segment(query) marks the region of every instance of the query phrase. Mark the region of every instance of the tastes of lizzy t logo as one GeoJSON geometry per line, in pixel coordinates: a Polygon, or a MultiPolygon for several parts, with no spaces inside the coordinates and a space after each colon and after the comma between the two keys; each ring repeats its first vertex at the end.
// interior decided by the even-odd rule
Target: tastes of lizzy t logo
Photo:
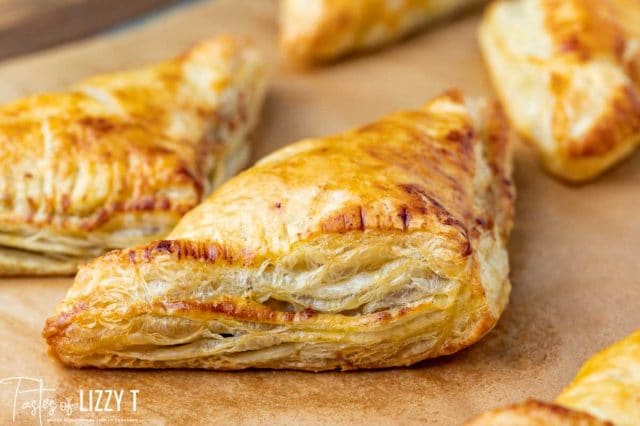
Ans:
{"type": "Polygon", "coordinates": [[[24,421],[26,416],[41,425],[48,421],[64,423],[85,420],[91,422],[97,421],[102,422],[108,420],[98,416],[111,415],[113,420],[132,422],[138,422],[133,418],[122,418],[118,413],[131,414],[137,412],[139,389],[126,390],[122,389],[78,389],[75,394],[65,395],[61,397],[54,394],[56,389],[46,387],[43,378],[23,377],[5,377],[0,379],[0,390],[3,397],[0,401],[0,413],[11,413],[11,422],[24,421]],[[5,395],[9,395],[5,400],[5,395]]]}

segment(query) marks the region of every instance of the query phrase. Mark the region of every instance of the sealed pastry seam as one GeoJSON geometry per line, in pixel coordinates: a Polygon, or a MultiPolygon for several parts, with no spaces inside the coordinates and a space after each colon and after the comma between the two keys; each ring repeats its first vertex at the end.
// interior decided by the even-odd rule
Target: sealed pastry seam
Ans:
{"type": "Polygon", "coordinates": [[[510,177],[509,131],[499,107],[465,101],[461,95],[455,92],[434,99],[422,109],[395,114],[364,127],[333,137],[305,140],[275,152],[216,190],[206,201],[186,215],[166,240],[109,253],[81,268],[70,291],[42,332],[55,356],[70,366],[125,367],[190,367],[214,369],[283,368],[314,370],[373,368],[408,365],[427,358],[453,353],[477,341],[494,326],[507,302],[510,287],[506,244],[512,221],[514,192],[510,177]]]}
{"type": "Polygon", "coordinates": [[[579,182],[594,178],[633,152],[640,142],[640,32],[640,6],[637,1],[619,0],[519,0],[496,2],[488,7],[478,34],[485,60],[496,90],[515,129],[538,150],[543,164],[551,173],[569,181],[579,182]]]}
{"type": "Polygon", "coordinates": [[[81,262],[115,248],[122,248],[164,237],[179,219],[215,187],[245,165],[248,158],[248,137],[257,120],[264,92],[265,70],[260,55],[248,42],[221,37],[198,44],[174,60],[133,70],[96,76],[78,84],[65,93],[35,95],[0,107],[0,268],[0,275],[73,273],[81,262]]]}
{"type": "Polygon", "coordinates": [[[291,58],[301,63],[314,63],[331,61],[356,52],[371,50],[401,38],[427,24],[483,2],[483,0],[409,0],[400,2],[392,0],[280,0],[280,39],[283,51],[291,58]]]}

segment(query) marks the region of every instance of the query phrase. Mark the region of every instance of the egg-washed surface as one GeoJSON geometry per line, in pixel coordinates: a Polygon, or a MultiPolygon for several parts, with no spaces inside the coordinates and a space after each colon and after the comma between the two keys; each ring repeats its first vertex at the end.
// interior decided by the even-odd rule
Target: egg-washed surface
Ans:
{"type": "Polygon", "coordinates": [[[56,358],[71,366],[236,369],[252,367],[314,370],[372,368],[408,365],[426,358],[453,353],[477,341],[494,326],[508,300],[509,288],[506,242],[512,224],[514,190],[510,178],[509,132],[499,108],[465,101],[459,93],[453,92],[434,99],[422,109],[394,114],[362,128],[331,137],[304,140],[275,152],[215,191],[206,201],[185,216],[166,240],[108,254],[82,267],[68,294],[42,332],[56,358]]]}
{"type": "Polygon", "coordinates": [[[484,414],[468,422],[468,426],[495,425],[512,425],[535,426],[539,425],[578,426],[602,425],[631,426],[640,424],[640,329],[634,333],[597,354],[586,362],[570,385],[557,397],[554,404],[531,401],[495,410],[484,414]]]}
{"type": "MultiPolygon", "coordinates": [[[[640,325],[640,314],[634,302],[640,294],[633,248],[640,237],[640,224],[628,218],[640,197],[633,184],[640,179],[640,155],[635,155],[590,185],[576,189],[549,178],[535,165],[533,151],[522,143],[514,143],[514,176],[517,187],[517,213],[509,244],[510,274],[513,287],[509,303],[495,328],[472,347],[453,355],[420,363],[413,368],[399,368],[348,373],[307,374],[303,372],[255,370],[209,374],[179,369],[169,371],[114,369],[108,371],[64,368],[46,356],[40,334],[45,318],[53,314],[56,302],[63,299],[72,279],[6,279],[2,281],[0,319],[3,341],[12,343],[0,366],[0,377],[14,376],[16,372],[43,377],[47,386],[57,388],[57,397],[77,396],[77,389],[139,388],[144,397],[134,417],[145,421],[171,424],[224,422],[307,423],[357,424],[364,418],[392,424],[426,423],[436,425],[460,425],[470,416],[503,404],[520,402],[532,397],[552,401],[590,356],[640,325]]],[[[325,69],[300,74],[287,66],[272,73],[268,103],[252,148],[261,157],[289,143],[308,137],[331,134],[363,124],[394,111],[423,105],[425,99],[456,82],[467,94],[490,96],[475,37],[480,15],[469,14],[444,25],[438,25],[403,44],[325,69]]],[[[19,96],[17,87],[33,93],[52,89],[101,69],[125,69],[136,54],[135,62],[150,62],[168,56],[214,31],[251,34],[267,58],[277,58],[275,1],[219,0],[211,2],[192,2],[180,9],[127,32],[0,64],[0,99],[19,96]]],[[[5,409],[0,418],[10,423],[12,414],[5,409]]],[[[6,404],[14,400],[6,385],[6,396],[6,404]]]]}
{"type": "Polygon", "coordinates": [[[629,336],[597,354],[586,362],[570,385],[557,397],[556,402],[564,406],[582,410],[600,418],[608,420],[617,425],[626,426],[636,425],[640,423],[640,329],[629,336]]]}
{"type": "Polygon", "coordinates": [[[79,263],[115,248],[121,248],[163,237],[173,228],[182,215],[199,203],[202,198],[247,162],[249,149],[247,137],[257,120],[265,85],[265,72],[259,53],[250,44],[227,37],[220,37],[197,45],[175,59],[152,66],[93,77],[76,85],[66,92],[36,95],[12,102],[0,108],[0,275],[39,274],[74,274],[79,263]]]}
{"type": "Polygon", "coordinates": [[[514,1],[499,1],[489,6],[479,32],[480,42],[486,63],[496,89],[514,126],[538,151],[545,168],[551,173],[565,180],[578,182],[594,178],[633,152],[640,142],[640,2],[633,0],[518,0],[514,1]]]}
{"type": "Polygon", "coordinates": [[[281,45],[285,53],[291,58],[302,63],[310,63],[334,60],[355,52],[373,49],[398,39],[429,23],[483,2],[483,0],[280,0],[281,45]]]}

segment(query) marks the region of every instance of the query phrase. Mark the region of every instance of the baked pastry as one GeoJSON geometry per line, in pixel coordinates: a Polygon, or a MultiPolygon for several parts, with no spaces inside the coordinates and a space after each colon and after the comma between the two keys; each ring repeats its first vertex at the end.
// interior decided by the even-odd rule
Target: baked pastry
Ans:
{"type": "Polygon", "coordinates": [[[259,53],[247,42],[221,37],[197,45],[174,60],[143,68],[93,77],[62,93],[34,95],[0,107],[0,275],[28,275],[74,274],[78,264],[112,249],[126,247],[166,236],[184,213],[196,206],[210,190],[246,164],[249,147],[247,137],[256,122],[265,87],[265,70],[259,53]]]}
{"type": "Polygon", "coordinates": [[[513,201],[507,128],[498,108],[469,105],[459,94],[453,92],[431,101],[423,109],[395,114],[359,129],[331,137],[305,140],[279,150],[220,187],[205,202],[187,214],[165,240],[110,253],[82,267],[66,297],[42,332],[54,355],[67,365],[107,367],[241,369],[250,367],[313,370],[372,368],[408,365],[430,357],[453,353],[477,341],[493,327],[508,301],[509,287],[506,242],[512,221],[513,201]]]}
{"type": "Polygon", "coordinates": [[[574,380],[556,399],[554,404],[532,401],[488,412],[467,423],[470,426],[497,425],[520,425],[524,426],[545,425],[590,425],[598,426],[602,425],[635,426],[640,424],[640,329],[634,333],[592,357],[582,368],[574,380]]]}
{"type": "Polygon", "coordinates": [[[466,7],[481,3],[483,0],[402,0],[398,1],[382,0],[280,0],[280,20],[281,44],[284,51],[291,58],[302,63],[320,62],[334,60],[354,52],[373,49],[402,37],[431,22],[445,17],[466,7]]]}
{"type": "Polygon", "coordinates": [[[480,44],[496,90],[514,127],[527,140],[538,150],[544,165],[549,172],[568,181],[579,182],[595,177],[630,154],[640,143],[640,3],[636,0],[518,0],[494,2],[487,10],[479,32],[480,44]]]}
{"type": "Polygon", "coordinates": [[[614,426],[613,423],[599,419],[585,412],[573,410],[556,404],[542,402],[535,400],[529,400],[523,403],[511,405],[490,411],[479,416],[465,423],[465,426],[614,426]]]}

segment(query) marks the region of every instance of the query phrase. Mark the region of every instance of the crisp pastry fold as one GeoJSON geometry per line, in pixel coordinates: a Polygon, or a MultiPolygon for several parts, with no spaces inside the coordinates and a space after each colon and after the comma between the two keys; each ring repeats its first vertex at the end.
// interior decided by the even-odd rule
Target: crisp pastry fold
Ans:
{"type": "Polygon", "coordinates": [[[636,426],[640,423],[640,329],[634,333],[597,354],[587,361],[572,382],[556,399],[554,404],[545,403],[531,400],[524,403],[495,410],[484,414],[468,422],[468,426],[499,425],[511,425],[534,426],[540,425],[561,426],[599,426],[603,425],[636,426]]]}
{"type": "Polygon", "coordinates": [[[546,169],[551,173],[568,181],[579,182],[594,178],[630,154],[640,143],[640,3],[636,0],[517,0],[513,1],[497,1],[488,8],[479,31],[480,44],[496,90],[515,129],[536,148],[546,169]]]}
{"type": "Polygon", "coordinates": [[[67,365],[107,367],[239,369],[251,367],[314,370],[372,368],[408,365],[427,358],[453,353],[477,341],[493,327],[506,305],[510,288],[506,244],[512,221],[514,189],[510,179],[509,132],[499,108],[465,101],[459,93],[452,92],[435,99],[421,109],[391,115],[362,128],[331,137],[304,140],[275,152],[217,189],[206,201],[186,215],[166,240],[110,253],[82,267],[56,314],[47,321],[42,333],[55,356],[67,365]]]}
{"type": "Polygon", "coordinates": [[[282,49],[288,56],[301,63],[310,63],[334,60],[351,53],[373,49],[402,37],[431,22],[445,17],[463,9],[480,3],[484,0],[293,0],[280,0],[280,25],[282,49]]]}
{"type": "Polygon", "coordinates": [[[248,135],[256,123],[264,92],[265,70],[261,57],[252,45],[225,36],[198,44],[174,60],[147,67],[93,77],[76,85],[66,92],[31,96],[0,107],[0,275],[39,274],[75,274],[78,264],[109,250],[151,241],[166,236],[185,213],[195,206],[216,186],[243,166],[248,159],[248,135]]]}

